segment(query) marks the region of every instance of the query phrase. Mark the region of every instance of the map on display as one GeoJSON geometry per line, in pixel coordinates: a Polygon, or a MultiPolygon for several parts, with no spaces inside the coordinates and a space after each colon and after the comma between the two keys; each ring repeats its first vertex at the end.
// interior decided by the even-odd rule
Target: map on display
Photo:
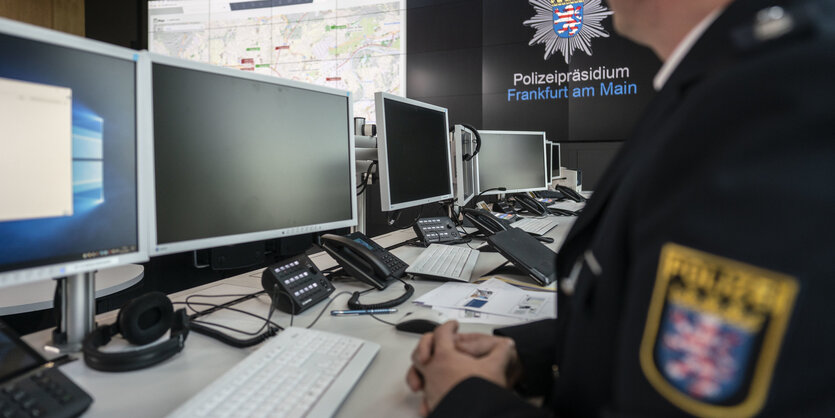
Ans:
{"type": "Polygon", "coordinates": [[[148,1],[149,33],[149,50],[156,53],[351,91],[354,102],[354,115],[374,120],[374,92],[379,91],[405,96],[405,0],[259,0],[251,1],[191,0],[175,1],[148,1]]]}

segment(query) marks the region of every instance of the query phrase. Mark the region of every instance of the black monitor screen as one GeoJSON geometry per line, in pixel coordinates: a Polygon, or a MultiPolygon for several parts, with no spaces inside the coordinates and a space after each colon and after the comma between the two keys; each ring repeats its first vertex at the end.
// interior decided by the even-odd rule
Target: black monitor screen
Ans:
{"type": "Polygon", "coordinates": [[[29,370],[45,362],[42,358],[23,341],[9,328],[0,321],[0,382],[29,370]]]}
{"type": "Polygon", "coordinates": [[[479,172],[479,188],[481,192],[492,188],[505,187],[508,192],[541,189],[547,188],[546,177],[546,162],[544,133],[540,132],[480,131],[482,142],[481,150],[477,156],[479,172]]]}
{"type": "Polygon", "coordinates": [[[384,115],[377,115],[385,118],[385,131],[390,200],[392,205],[452,194],[450,172],[449,146],[447,128],[447,118],[445,112],[384,98],[384,115]]]}
{"type": "MultiPolygon", "coordinates": [[[[290,86],[251,78],[164,64],[154,63],[152,72],[154,116],[154,138],[157,244],[203,239],[220,239],[227,236],[314,225],[352,219],[351,149],[348,96],[290,86]]],[[[217,242],[203,247],[222,245],[226,242],[217,242]]]]}
{"type": "Polygon", "coordinates": [[[7,34],[0,32],[0,272],[52,265],[138,252],[137,150],[136,59],[126,52],[124,58],[7,34]]]}
{"type": "Polygon", "coordinates": [[[561,164],[560,143],[553,143],[551,150],[552,154],[549,159],[551,162],[551,173],[552,177],[559,177],[561,172],[560,170],[561,164]]]}

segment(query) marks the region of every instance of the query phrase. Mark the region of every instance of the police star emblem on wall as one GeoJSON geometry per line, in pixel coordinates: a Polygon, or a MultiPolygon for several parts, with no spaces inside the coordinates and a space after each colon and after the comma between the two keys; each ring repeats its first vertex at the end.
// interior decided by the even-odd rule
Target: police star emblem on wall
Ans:
{"type": "Polygon", "coordinates": [[[537,15],[522,23],[537,30],[528,45],[545,44],[545,52],[544,59],[547,60],[558,51],[563,54],[566,64],[570,62],[571,57],[577,49],[584,51],[587,55],[592,56],[591,43],[594,38],[610,36],[604,29],[601,23],[605,18],[613,13],[601,4],[601,0],[529,0],[537,15]]]}

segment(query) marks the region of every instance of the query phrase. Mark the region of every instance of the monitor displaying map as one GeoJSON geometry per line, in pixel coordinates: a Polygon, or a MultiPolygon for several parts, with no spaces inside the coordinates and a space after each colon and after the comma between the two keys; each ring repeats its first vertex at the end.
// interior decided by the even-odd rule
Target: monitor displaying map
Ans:
{"type": "Polygon", "coordinates": [[[405,38],[406,0],[256,0],[252,1],[194,0],[170,1],[148,1],[149,32],[148,45],[152,52],[346,90],[351,92],[354,103],[354,114],[375,121],[374,92],[381,91],[405,97],[406,51],[405,38]]]}

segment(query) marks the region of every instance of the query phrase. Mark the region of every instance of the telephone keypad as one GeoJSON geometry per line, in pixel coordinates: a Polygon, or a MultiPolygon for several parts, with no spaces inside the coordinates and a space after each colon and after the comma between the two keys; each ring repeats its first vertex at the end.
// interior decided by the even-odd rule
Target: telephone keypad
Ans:
{"type": "Polygon", "coordinates": [[[262,285],[268,290],[278,287],[276,306],[280,310],[290,313],[299,313],[327,298],[334,290],[333,286],[306,255],[301,255],[268,267],[262,274],[262,285]]]}
{"type": "Polygon", "coordinates": [[[422,218],[415,224],[414,229],[416,234],[424,246],[434,243],[441,243],[459,240],[461,237],[455,225],[449,217],[431,217],[429,218],[422,218]]]}

